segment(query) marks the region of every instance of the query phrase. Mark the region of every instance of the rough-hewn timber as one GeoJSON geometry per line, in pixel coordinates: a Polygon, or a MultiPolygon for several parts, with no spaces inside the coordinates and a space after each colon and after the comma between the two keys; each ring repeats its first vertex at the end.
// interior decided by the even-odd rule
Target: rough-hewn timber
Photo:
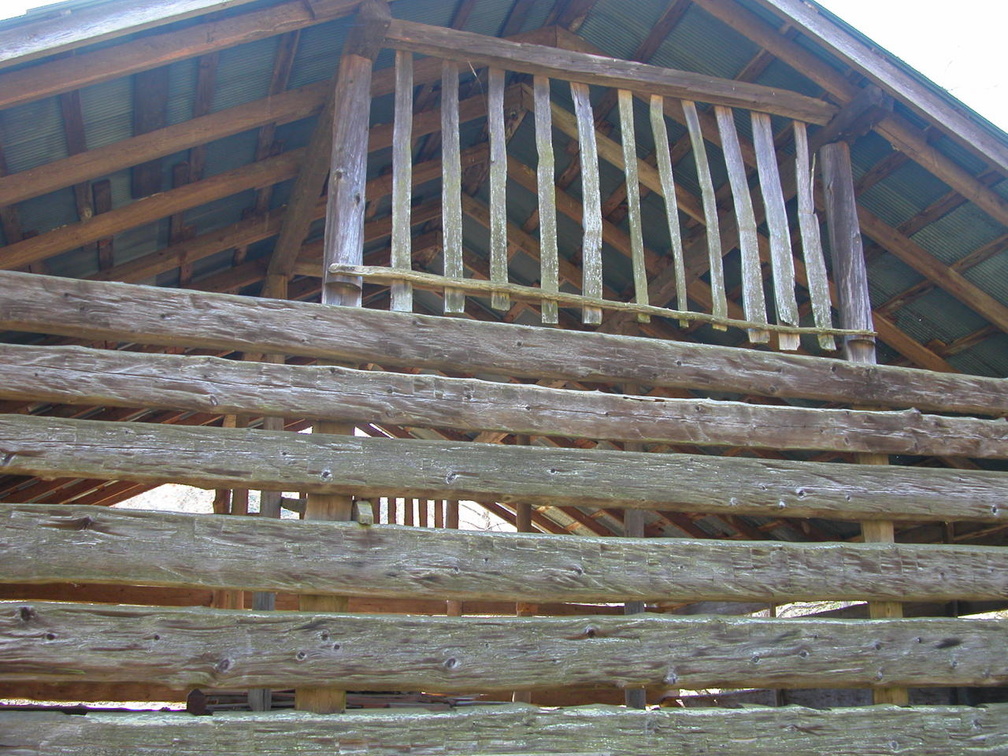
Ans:
{"type": "Polygon", "coordinates": [[[9,415],[0,417],[0,471],[10,474],[186,484],[213,489],[247,487],[256,489],[351,494],[363,497],[402,496],[424,499],[465,499],[557,505],[572,505],[867,520],[974,520],[1000,522],[1005,519],[1004,493],[1008,472],[884,467],[707,456],[513,446],[490,444],[311,435],[272,431],[92,421],[9,415]]]}
{"type": "Polygon", "coordinates": [[[539,754],[650,756],[661,754],[740,756],[791,754],[831,754],[835,756],[889,756],[900,753],[922,756],[996,756],[1008,748],[1008,706],[970,707],[882,707],[817,710],[797,707],[738,709],[665,709],[638,711],[599,706],[544,711],[520,704],[437,713],[395,710],[350,713],[337,719],[291,712],[264,714],[217,714],[206,718],[174,713],[64,715],[60,713],[14,712],[0,714],[0,738],[20,753],[42,756],[106,756],[110,753],[150,754],[170,752],[183,756],[211,753],[256,756],[319,756],[342,752],[364,752],[377,756],[503,756],[539,754]]]}
{"type": "Polygon", "coordinates": [[[1008,644],[1008,620],[915,619],[893,620],[774,620],[747,618],[646,616],[574,618],[532,617],[494,618],[331,614],[21,602],[2,602],[0,610],[0,680],[32,680],[42,682],[139,680],[176,687],[245,687],[324,686],[335,680],[353,689],[453,691],[518,690],[574,685],[713,687],[992,686],[1008,683],[1008,656],[991,652],[1008,644]]]}
{"type": "Polygon", "coordinates": [[[13,504],[0,506],[0,583],[83,582],[343,594],[371,597],[399,597],[544,602],[688,601],[699,600],[784,602],[801,600],[899,598],[916,602],[1008,598],[1008,549],[972,546],[708,541],[677,539],[616,539],[438,530],[328,522],[290,522],[251,517],[124,511],[85,506],[13,504]]]}
{"type": "Polygon", "coordinates": [[[306,356],[345,362],[484,372],[506,375],[708,389],[774,396],[1008,416],[1008,380],[947,374],[886,366],[862,366],[835,360],[594,333],[560,332],[548,329],[234,296],[51,277],[0,270],[0,328],[80,337],[306,356]]]}
{"type": "Polygon", "coordinates": [[[1008,421],[924,415],[916,411],[877,412],[632,396],[487,381],[324,367],[278,365],[211,358],[88,349],[77,347],[35,347],[0,345],[0,398],[107,406],[145,407],[272,416],[304,416],[318,419],[392,423],[401,425],[634,441],[903,454],[1008,458],[1008,421]]]}

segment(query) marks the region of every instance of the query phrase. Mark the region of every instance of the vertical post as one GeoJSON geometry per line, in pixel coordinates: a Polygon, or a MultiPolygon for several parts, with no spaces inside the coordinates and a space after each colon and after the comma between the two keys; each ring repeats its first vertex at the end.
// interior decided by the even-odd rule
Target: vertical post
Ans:
{"type": "MultiPolygon", "coordinates": [[[[849,148],[845,142],[826,144],[820,151],[834,279],[838,292],[841,328],[857,330],[874,330],[864,255],[857,210],[849,148]]],[[[845,337],[844,352],[847,360],[862,364],[876,364],[875,340],[870,337],[845,337]]],[[[894,543],[894,526],[892,522],[875,520],[861,523],[864,542],[894,543]]],[[[876,688],[873,693],[875,703],[908,705],[908,690],[901,688],[884,688],[876,688]]],[[[899,618],[903,616],[902,606],[898,601],[869,602],[870,618],[899,618]]],[[[856,455],[858,464],[884,465],[889,463],[888,455],[861,453],[856,455]]]]}
{"type": "MultiPolygon", "coordinates": [[[[324,276],[322,300],[325,305],[361,306],[361,278],[330,275],[331,264],[362,265],[366,174],[373,61],[381,48],[390,19],[388,4],[382,0],[366,0],[359,9],[356,25],[347,40],[340,60],[334,97],[333,145],[327,206],[323,264],[324,276]]],[[[346,691],[337,686],[299,688],[295,692],[296,708],[317,713],[343,712],[346,704],[346,691]]],[[[353,510],[352,496],[311,493],[308,498],[304,519],[309,520],[351,520],[353,510]]],[[[302,611],[346,612],[348,605],[346,596],[301,595],[299,604],[302,611]]],[[[329,434],[353,434],[353,424],[328,421],[315,423],[314,432],[329,434]]]]}

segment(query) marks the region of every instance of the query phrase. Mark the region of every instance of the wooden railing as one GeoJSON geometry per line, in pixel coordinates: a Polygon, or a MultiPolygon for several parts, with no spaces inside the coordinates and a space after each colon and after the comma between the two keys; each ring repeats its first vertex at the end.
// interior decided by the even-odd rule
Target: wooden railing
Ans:
{"type": "Polygon", "coordinates": [[[493,308],[507,311],[512,299],[537,303],[544,323],[558,324],[560,306],[581,310],[584,324],[601,324],[603,311],[615,311],[645,322],[657,315],[687,326],[706,322],[719,329],[744,327],[751,342],[766,343],[774,331],[781,349],[796,350],[801,334],[814,334],[823,349],[835,349],[835,336],[870,338],[871,329],[847,330],[833,326],[832,303],[815,202],[814,174],[806,126],[827,122],[834,110],[827,103],[792,93],[580,53],[512,42],[393,20],[384,41],[396,50],[396,85],[392,169],[392,231],[390,268],[341,263],[329,269],[330,276],[362,279],[391,287],[391,309],[409,312],[413,307],[412,287],[443,291],[445,314],[463,313],[466,295],[488,297],[493,308]],[[414,53],[441,57],[442,213],[442,274],[420,269],[411,249],[414,53]],[[459,123],[485,114],[488,143],[477,159],[488,162],[489,207],[463,193],[463,158],[479,148],[462,149],[459,123]],[[618,166],[625,174],[628,235],[604,219],[599,160],[618,166]],[[557,189],[553,129],[577,141],[580,149],[581,203],[557,189]],[[516,107],[533,115],[537,161],[534,181],[525,167],[508,156],[509,120],[513,120],[516,107]],[[508,218],[508,178],[537,195],[538,239],[514,227],[508,218]],[[467,215],[488,226],[489,262],[467,278],[462,219],[467,215]],[[589,85],[603,85],[616,88],[621,139],[617,142],[599,128],[604,113],[593,113],[589,85]],[[558,211],[581,224],[580,272],[561,255],[557,227],[558,211]],[[521,284],[509,276],[509,253],[521,247],[540,264],[539,286],[521,284]],[[635,101],[646,104],[655,164],[638,158],[635,101]],[[603,245],[613,246],[631,260],[630,297],[609,288],[625,259],[604,259],[603,245]],[[685,155],[691,154],[701,197],[699,201],[676,179],[685,155]],[[666,227],[670,246],[659,254],[645,248],[644,227],[666,227]],[[665,199],[663,218],[644,217],[640,187],[665,199]],[[460,110],[460,72],[477,75],[475,92],[460,110]],[[769,317],[761,256],[768,258],[775,313],[769,317]],[[803,325],[796,290],[806,289],[811,325],[803,325]],[[741,307],[730,301],[727,280],[741,282],[741,307]],[[670,147],[669,120],[683,128],[682,144],[670,147]],[[532,74],[531,84],[506,85],[511,74],[532,74]],[[569,87],[573,113],[560,103],[563,86],[569,87]],[[714,175],[728,175],[726,191],[716,192],[714,175]],[[703,229],[703,233],[684,233],[681,217],[703,229]],[[786,204],[794,196],[797,208],[789,220],[786,204]],[[560,291],[563,283],[581,292],[560,291]],[[752,133],[751,142],[740,136],[740,131],[752,133]]]}

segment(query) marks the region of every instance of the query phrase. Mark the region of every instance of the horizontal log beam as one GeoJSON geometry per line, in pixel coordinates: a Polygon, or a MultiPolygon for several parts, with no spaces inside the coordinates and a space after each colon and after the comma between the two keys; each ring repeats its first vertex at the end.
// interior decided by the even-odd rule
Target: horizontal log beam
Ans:
{"type": "Polygon", "coordinates": [[[394,710],[351,712],[337,718],[296,712],[242,713],[201,718],[179,713],[93,714],[73,716],[50,712],[7,712],[0,715],[0,728],[11,747],[30,753],[55,753],[43,750],[45,743],[58,743],[62,756],[102,756],[112,750],[127,753],[167,751],[183,756],[238,752],[252,756],[328,756],[335,752],[367,749],[367,753],[385,755],[408,753],[417,756],[452,753],[486,756],[508,753],[537,754],[612,753],[640,756],[662,753],[715,753],[725,756],[790,753],[827,753],[839,756],[897,753],[936,756],[967,752],[973,756],[996,756],[1008,748],[1008,704],[983,707],[912,707],[881,706],[824,710],[795,707],[720,709],[654,709],[646,711],[603,706],[550,710],[521,705],[465,708],[449,712],[425,712],[394,710]]]}
{"type": "Polygon", "coordinates": [[[183,291],[105,282],[81,281],[0,270],[0,328],[85,338],[304,356],[335,361],[540,378],[552,378],[708,390],[953,412],[1008,415],[1008,380],[949,374],[886,366],[864,366],[837,360],[595,333],[583,333],[399,313],[183,291]]]}
{"type": "Polygon", "coordinates": [[[0,602],[0,680],[115,682],[140,680],[175,687],[279,687],[324,685],[335,679],[356,690],[484,691],[585,685],[707,687],[994,686],[1008,683],[1008,656],[990,651],[1008,645],[1008,621],[940,619],[862,620],[793,620],[651,616],[572,618],[453,618],[275,612],[20,602],[0,602]]]}
{"type": "Polygon", "coordinates": [[[924,521],[969,520],[1003,522],[1008,515],[1003,507],[1007,472],[853,465],[742,458],[429,441],[299,434],[271,431],[58,419],[49,417],[0,415],[0,470],[6,474],[122,480],[144,483],[181,483],[203,488],[233,488],[349,494],[369,498],[395,494],[412,498],[515,502],[560,506],[580,506],[866,520],[883,519],[924,521]]]}
{"type": "Polygon", "coordinates": [[[938,601],[1008,598],[1008,549],[970,546],[767,542],[715,542],[678,539],[619,539],[474,532],[320,522],[290,522],[249,517],[173,514],[62,505],[0,505],[0,583],[84,582],[352,595],[365,597],[592,603],[627,601],[786,601],[890,599],[938,601]]]}
{"type": "Polygon", "coordinates": [[[774,406],[721,401],[641,397],[488,381],[322,367],[242,362],[211,357],[149,354],[70,347],[37,347],[0,344],[0,399],[106,406],[182,409],[194,411],[393,423],[398,425],[629,441],[898,454],[1008,458],[1008,421],[920,414],[916,411],[887,412],[774,406]]]}
{"type": "Polygon", "coordinates": [[[386,33],[386,42],[391,47],[478,66],[494,66],[510,71],[546,76],[593,85],[610,87],[728,106],[745,108],[819,124],[826,124],[838,109],[827,102],[785,90],[640,63],[556,48],[518,43],[447,28],[394,19],[386,33]]]}

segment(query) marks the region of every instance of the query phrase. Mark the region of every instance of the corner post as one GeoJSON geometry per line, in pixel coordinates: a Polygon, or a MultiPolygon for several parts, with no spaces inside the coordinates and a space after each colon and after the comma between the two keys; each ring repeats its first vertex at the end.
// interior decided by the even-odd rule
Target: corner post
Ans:
{"type": "MultiPolygon", "coordinates": [[[[824,145],[820,151],[830,246],[833,265],[833,277],[838,291],[841,326],[846,329],[872,331],[873,321],[864,254],[856,203],[849,145],[843,141],[824,145]]],[[[861,364],[876,365],[875,338],[868,336],[847,336],[844,341],[844,352],[847,360],[861,364]]],[[[895,539],[893,521],[873,520],[860,523],[865,543],[893,543],[895,539]]],[[[908,691],[903,688],[880,687],[873,690],[873,702],[901,705],[909,704],[908,691]]],[[[873,619],[903,617],[902,604],[894,601],[869,602],[869,616],[873,619]]],[[[856,455],[858,464],[883,465],[890,463],[888,455],[861,453],[856,455]]]]}
{"type": "MultiPolygon", "coordinates": [[[[354,28],[346,41],[340,61],[334,96],[333,143],[324,239],[322,303],[332,305],[361,306],[361,282],[359,278],[330,275],[329,269],[332,264],[362,265],[366,175],[373,61],[382,47],[391,17],[388,5],[384,0],[365,0],[360,7],[354,28]]],[[[295,692],[296,709],[319,713],[335,713],[345,711],[346,691],[336,686],[298,688],[295,692]]],[[[352,496],[327,494],[309,494],[304,519],[350,521],[353,514],[352,496]]],[[[345,612],[349,606],[346,596],[320,595],[301,595],[298,606],[302,611],[325,612],[345,612]]],[[[315,433],[353,435],[353,423],[315,422],[315,433]]]]}

